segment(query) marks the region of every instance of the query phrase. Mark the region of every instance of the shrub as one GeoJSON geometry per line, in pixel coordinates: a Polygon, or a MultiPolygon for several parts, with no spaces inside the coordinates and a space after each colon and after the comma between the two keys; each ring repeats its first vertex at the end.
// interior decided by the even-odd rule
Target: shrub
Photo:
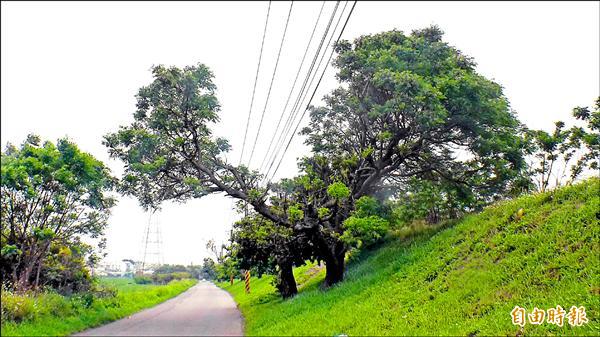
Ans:
{"type": "Polygon", "coordinates": [[[72,308],[67,297],[61,295],[54,291],[50,291],[39,294],[35,298],[37,309],[36,313],[36,317],[47,315],[55,315],[56,313],[67,314],[71,312],[72,308]]]}
{"type": "Polygon", "coordinates": [[[3,289],[2,293],[1,308],[1,313],[2,321],[10,321],[19,322],[34,318],[36,314],[37,308],[33,294],[28,292],[20,294],[8,291],[3,289]]]}
{"type": "Polygon", "coordinates": [[[135,277],[134,278],[134,282],[137,284],[150,284],[154,281],[153,280],[151,277],[147,276],[137,276],[135,277]]]}
{"type": "Polygon", "coordinates": [[[160,273],[152,275],[152,281],[157,284],[165,284],[169,282],[173,279],[171,273],[160,273]]]}
{"type": "Polygon", "coordinates": [[[345,231],[341,238],[345,242],[350,245],[357,248],[364,246],[369,246],[376,243],[382,239],[389,230],[388,210],[375,198],[368,196],[363,196],[356,201],[355,208],[351,216],[346,219],[343,224],[345,231]]]}
{"type": "Polygon", "coordinates": [[[187,279],[191,278],[191,274],[188,272],[173,272],[175,273],[171,273],[172,277],[174,280],[187,279]]]}
{"type": "Polygon", "coordinates": [[[157,284],[166,284],[174,280],[188,279],[191,278],[191,274],[188,272],[173,272],[171,273],[159,273],[152,275],[152,281],[157,284]]]}
{"type": "Polygon", "coordinates": [[[344,233],[341,238],[347,243],[358,248],[362,246],[368,246],[374,244],[384,237],[389,228],[389,223],[386,219],[373,215],[366,217],[361,217],[351,216],[344,221],[343,225],[346,231],[344,233]]]}

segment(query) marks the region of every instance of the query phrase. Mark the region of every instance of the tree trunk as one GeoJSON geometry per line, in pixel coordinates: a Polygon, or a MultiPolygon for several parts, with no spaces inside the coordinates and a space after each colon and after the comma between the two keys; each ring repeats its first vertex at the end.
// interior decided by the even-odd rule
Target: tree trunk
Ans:
{"type": "Polygon", "coordinates": [[[279,265],[279,266],[277,287],[280,293],[283,298],[288,298],[296,295],[298,291],[295,279],[293,273],[293,268],[291,263],[283,263],[279,265]]]}
{"type": "Polygon", "coordinates": [[[338,240],[327,250],[327,254],[324,259],[326,268],[326,275],[324,287],[329,287],[339,282],[343,281],[345,268],[345,261],[346,247],[344,243],[338,240]]]}
{"type": "Polygon", "coordinates": [[[50,245],[50,242],[47,242],[43,250],[39,256],[37,258],[37,269],[35,281],[35,289],[38,289],[39,286],[39,282],[40,274],[44,260],[50,245]]]}
{"type": "Polygon", "coordinates": [[[24,270],[22,270],[20,276],[19,275],[18,287],[16,287],[20,290],[27,290],[30,286],[30,279],[33,269],[34,266],[30,264],[26,264],[24,270]]]}
{"type": "Polygon", "coordinates": [[[344,255],[339,256],[333,256],[329,258],[325,259],[326,273],[325,281],[324,286],[328,287],[332,286],[337,283],[343,281],[344,275],[345,266],[344,255]]]}
{"type": "Polygon", "coordinates": [[[35,289],[38,289],[39,285],[40,271],[41,273],[42,264],[43,260],[40,260],[38,264],[37,269],[35,283],[35,289]]]}

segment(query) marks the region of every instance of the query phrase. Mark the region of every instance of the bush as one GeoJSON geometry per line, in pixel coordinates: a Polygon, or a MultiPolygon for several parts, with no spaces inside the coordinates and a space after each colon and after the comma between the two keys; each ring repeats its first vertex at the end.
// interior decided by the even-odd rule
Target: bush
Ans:
{"type": "Polygon", "coordinates": [[[153,280],[151,277],[147,276],[137,276],[135,277],[134,278],[134,282],[137,284],[150,284],[154,281],[153,280]]]}
{"type": "Polygon", "coordinates": [[[65,314],[71,312],[72,307],[71,307],[67,297],[61,295],[54,291],[50,291],[39,294],[33,298],[36,302],[36,317],[40,316],[57,314],[55,313],[59,312],[65,314]]]}
{"type": "Polygon", "coordinates": [[[344,233],[340,238],[346,243],[359,248],[363,246],[369,246],[381,240],[387,232],[389,228],[389,222],[385,219],[374,215],[366,217],[361,217],[351,216],[344,221],[343,225],[346,231],[344,233]]]}
{"type": "Polygon", "coordinates": [[[165,284],[169,282],[173,279],[171,273],[158,273],[160,274],[156,274],[152,275],[152,281],[157,284],[165,284]]]}
{"type": "Polygon", "coordinates": [[[37,306],[33,294],[28,292],[20,294],[12,292],[2,289],[1,312],[2,321],[7,321],[22,322],[20,321],[31,319],[35,317],[37,310],[37,306]]]}
{"type": "Polygon", "coordinates": [[[481,208],[486,203],[476,198],[472,191],[464,188],[464,186],[456,185],[443,181],[433,181],[412,179],[406,185],[401,187],[397,194],[395,204],[392,211],[393,222],[400,228],[414,221],[423,219],[430,224],[435,224],[443,220],[455,219],[465,213],[481,208]]]}
{"type": "Polygon", "coordinates": [[[343,224],[345,231],[341,238],[346,243],[353,247],[358,248],[371,246],[381,240],[389,230],[388,209],[375,198],[368,196],[363,196],[356,201],[355,208],[350,217],[345,220],[343,224]]]}
{"type": "Polygon", "coordinates": [[[85,292],[71,297],[71,302],[73,309],[77,309],[82,308],[87,309],[91,307],[94,303],[95,299],[93,294],[89,292],[85,292]]]}
{"type": "Polygon", "coordinates": [[[191,278],[191,274],[187,272],[173,272],[171,273],[159,273],[152,275],[152,281],[157,284],[166,284],[174,280],[188,279],[191,278]]]}
{"type": "Polygon", "coordinates": [[[108,286],[101,284],[95,284],[92,290],[93,296],[100,299],[105,298],[113,298],[117,296],[118,292],[116,288],[109,286],[108,286]]]}
{"type": "Polygon", "coordinates": [[[173,279],[178,280],[184,279],[188,279],[191,278],[191,274],[188,272],[173,272],[175,273],[171,273],[173,279]]]}

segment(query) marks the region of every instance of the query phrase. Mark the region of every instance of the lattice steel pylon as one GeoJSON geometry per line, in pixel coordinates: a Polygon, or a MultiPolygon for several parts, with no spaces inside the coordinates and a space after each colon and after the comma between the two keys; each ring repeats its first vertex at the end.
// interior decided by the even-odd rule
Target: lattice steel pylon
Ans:
{"type": "Polygon", "coordinates": [[[148,221],[144,231],[142,245],[141,272],[142,274],[149,270],[157,267],[163,264],[164,262],[162,254],[162,237],[160,225],[160,214],[155,212],[151,212],[148,217],[148,221]]]}

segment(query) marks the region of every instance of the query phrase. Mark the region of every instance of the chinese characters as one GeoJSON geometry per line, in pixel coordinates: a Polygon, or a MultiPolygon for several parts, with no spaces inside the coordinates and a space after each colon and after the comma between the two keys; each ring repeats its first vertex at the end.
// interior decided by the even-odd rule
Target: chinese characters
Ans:
{"type": "Polygon", "coordinates": [[[538,325],[543,324],[545,319],[547,324],[553,324],[562,327],[565,322],[565,317],[568,324],[572,326],[581,326],[589,322],[585,311],[585,307],[581,306],[580,307],[572,306],[568,312],[563,309],[559,304],[554,308],[550,308],[546,310],[540,309],[536,307],[528,314],[525,309],[519,306],[515,306],[511,313],[511,317],[513,325],[525,326],[528,322],[531,324],[538,325]]]}

